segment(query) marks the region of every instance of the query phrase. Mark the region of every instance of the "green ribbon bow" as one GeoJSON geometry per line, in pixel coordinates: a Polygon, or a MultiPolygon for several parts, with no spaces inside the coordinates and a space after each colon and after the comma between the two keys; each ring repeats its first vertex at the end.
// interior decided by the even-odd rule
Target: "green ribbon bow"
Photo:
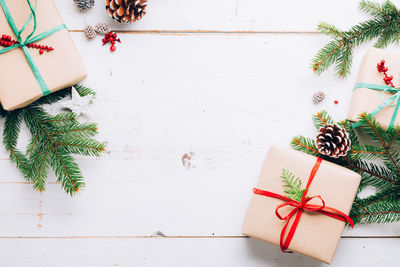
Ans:
{"type": "MultiPolygon", "coordinates": [[[[365,88],[380,91],[382,91],[381,97],[382,101],[382,104],[377,107],[370,115],[374,117],[385,107],[395,107],[395,109],[392,118],[388,127],[388,130],[391,130],[394,126],[400,105],[400,100],[399,102],[400,94],[400,89],[384,85],[371,84],[367,83],[360,82],[355,85],[354,90],[358,89],[359,88],[365,88]],[[386,99],[384,97],[385,92],[388,92],[395,93],[394,95],[386,99]]],[[[360,121],[353,124],[352,127],[355,128],[361,125],[363,121],[360,121]]]]}
{"type": "Polygon", "coordinates": [[[29,64],[34,75],[44,95],[50,94],[50,90],[45,82],[28,49],[26,46],[31,43],[33,43],[43,39],[63,29],[66,29],[66,25],[62,24],[49,30],[34,36],[37,28],[37,24],[36,11],[37,0],[35,2],[35,6],[33,7],[29,0],[26,0],[29,6],[31,13],[22,28],[19,31],[13,19],[10,11],[7,5],[4,0],[0,0],[0,5],[2,8],[7,20],[9,25],[14,33],[18,41],[18,43],[0,50],[0,54],[2,54],[19,47],[21,47],[29,64]],[[28,26],[33,18],[34,26],[32,31],[24,41],[21,36],[28,26]]]}

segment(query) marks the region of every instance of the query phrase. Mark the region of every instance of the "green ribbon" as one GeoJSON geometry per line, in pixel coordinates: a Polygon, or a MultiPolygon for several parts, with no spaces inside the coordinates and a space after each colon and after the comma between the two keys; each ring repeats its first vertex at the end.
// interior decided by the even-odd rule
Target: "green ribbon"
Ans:
{"type": "MultiPolygon", "coordinates": [[[[380,91],[382,91],[381,97],[382,101],[382,104],[377,107],[370,115],[374,118],[383,108],[388,107],[395,107],[395,109],[389,125],[387,130],[391,130],[394,126],[397,115],[399,110],[400,104],[399,97],[400,99],[400,89],[384,85],[372,84],[360,82],[356,84],[353,90],[355,90],[359,88],[365,88],[380,91]],[[388,92],[395,93],[394,95],[386,99],[384,97],[385,92],[388,92]]],[[[363,121],[360,121],[355,123],[351,126],[354,128],[361,126],[362,122],[363,121]]]]}
{"type": "Polygon", "coordinates": [[[31,55],[26,45],[36,42],[54,34],[59,31],[66,28],[65,24],[60,25],[49,30],[34,36],[37,28],[37,23],[36,10],[37,0],[35,2],[35,6],[33,7],[29,0],[26,0],[29,6],[31,14],[29,16],[22,28],[19,31],[13,19],[10,11],[4,0],[0,0],[0,5],[2,8],[7,20],[9,25],[14,33],[18,41],[18,43],[0,50],[0,55],[14,49],[21,47],[24,53],[28,63],[43,93],[43,95],[47,95],[51,93],[31,55]],[[33,18],[34,26],[32,31],[25,40],[22,40],[22,34],[26,29],[33,18]]]}

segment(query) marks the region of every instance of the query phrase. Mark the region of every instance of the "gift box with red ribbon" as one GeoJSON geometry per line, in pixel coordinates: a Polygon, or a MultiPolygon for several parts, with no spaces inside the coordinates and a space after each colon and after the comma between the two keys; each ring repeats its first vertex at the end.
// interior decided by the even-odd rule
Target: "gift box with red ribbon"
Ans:
{"type": "Polygon", "coordinates": [[[279,246],[283,252],[297,252],[314,258],[326,263],[331,263],[333,258],[346,222],[352,227],[353,222],[348,215],[350,211],[361,179],[360,175],[350,170],[319,158],[300,152],[278,146],[272,146],[268,153],[257,185],[253,190],[253,195],[243,225],[243,233],[248,236],[263,240],[279,246]],[[300,179],[304,192],[298,200],[287,197],[281,176],[284,169],[289,170],[300,179]]]}

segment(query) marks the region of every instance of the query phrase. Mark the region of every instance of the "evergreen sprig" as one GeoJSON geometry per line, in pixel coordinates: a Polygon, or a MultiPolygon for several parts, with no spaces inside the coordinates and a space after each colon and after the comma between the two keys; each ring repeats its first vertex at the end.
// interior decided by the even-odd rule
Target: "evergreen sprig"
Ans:
{"type": "Polygon", "coordinates": [[[382,4],[366,0],[362,0],[359,5],[361,11],[373,17],[352,27],[346,31],[342,31],[330,24],[322,22],[318,25],[318,31],[331,37],[333,39],[322,48],[319,51],[312,60],[311,67],[316,74],[320,74],[326,70],[332,65],[335,65],[336,74],[344,78],[350,74],[352,62],[353,49],[357,46],[365,42],[376,39],[375,47],[380,48],[385,48],[391,43],[399,43],[400,39],[400,11],[391,1],[387,0],[382,4]]]}
{"type": "MultiPolygon", "coordinates": [[[[362,114],[359,119],[362,123],[360,127],[353,129],[352,122],[347,120],[339,122],[338,125],[345,128],[349,133],[352,144],[352,147],[347,156],[336,159],[319,154],[314,139],[304,137],[300,136],[293,138],[291,144],[294,149],[313,155],[318,156],[339,165],[343,166],[360,174],[362,178],[359,190],[353,204],[350,216],[356,223],[384,223],[400,221],[400,155],[398,151],[400,138],[400,127],[396,125],[393,129],[385,130],[374,118],[367,114],[362,114]],[[366,186],[371,186],[376,189],[376,193],[371,195],[366,198],[361,198],[360,193],[366,186]],[[360,137],[362,137],[362,143],[360,137]]],[[[335,121],[324,111],[313,116],[313,122],[318,132],[320,126],[335,121]]]]}
{"type": "MultiPolygon", "coordinates": [[[[76,114],[71,112],[61,113],[57,115],[52,115],[44,111],[43,104],[52,104],[71,94],[70,88],[68,88],[51,94],[24,108],[9,112],[0,109],[0,116],[5,117],[5,123],[3,131],[3,142],[6,150],[10,152],[10,158],[21,172],[26,180],[33,183],[33,187],[37,190],[44,191],[49,171],[52,168],[63,188],[68,194],[72,195],[84,187],[84,178],[78,165],[72,156],[74,154],[78,154],[88,156],[99,156],[104,149],[104,144],[91,138],[97,134],[97,125],[93,123],[82,123],[78,122],[76,114]],[[24,153],[17,148],[20,127],[24,121],[32,136],[25,153],[24,153]]],[[[95,92],[89,88],[81,85],[76,85],[75,88],[81,96],[90,94],[95,96],[95,92]]]]}
{"type": "Polygon", "coordinates": [[[302,183],[299,177],[297,177],[289,171],[283,168],[281,176],[283,184],[284,190],[285,196],[290,199],[300,202],[302,201],[302,197],[304,193],[305,189],[302,189],[302,183]]]}

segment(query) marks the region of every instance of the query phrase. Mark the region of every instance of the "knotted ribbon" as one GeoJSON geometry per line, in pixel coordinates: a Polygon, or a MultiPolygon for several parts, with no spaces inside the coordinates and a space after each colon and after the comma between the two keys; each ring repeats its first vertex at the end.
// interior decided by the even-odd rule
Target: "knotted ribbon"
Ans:
{"type": "Polygon", "coordinates": [[[37,19],[36,10],[37,0],[35,2],[35,6],[33,7],[30,0],[26,0],[30,10],[30,14],[28,18],[25,23],[19,31],[13,19],[10,11],[5,1],[6,0],[0,0],[0,5],[6,17],[8,23],[16,37],[18,41],[18,43],[0,50],[0,55],[16,48],[22,48],[28,63],[44,95],[50,94],[50,90],[44,80],[29,51],[27,47],[28,44],[36,42],[45,38],[63,29],[66,29],[66,25],[62,24],[44,32],[34,36],[37,28],[37,19]],[[31,21],[33,18],[33,29],[31,33],[27,36],[25,40],[22,39],[22,35],[31,21]]]}
{"type": "Polygon", "coordinates": [[[286,222],[282,229],[280,236],[280,245],[282,252],[287,253],[291,251],[287,251],[298,225],[303,212],[305,211],[312,212],[317,212],[345,222],[347,221],[353,228],[353,220],[348,216],[342,212],[336,209],[326,206],[324,201],[320,195],[315,196],[311,197],[307,197],[308,190],[321,164],[322,159],[318,157],[309,177],[305,190],[302,196],[301,202],[300,202],[272,192],[254,188],[253,191],[255,194],[279,199],[285,201],[285,202],[277,206],[275,213],[278,218],[286,222]],[[282,216],[278,210],[286,206],[291,206],[295,208],[286,215],[287,216],[282,216]],[[307,203],[313,199],[317,199],[321,200],[322,204],[320,205],[307,203]],[[294,220],[292,224],[285,239],[285,237],[288,226],[293,216],[295,216],[294,220]]]}
{"type": "MultiPolygon", "coordinates": [[[[353,90],[355,90],[359,88],[365,88],[379,91],[383,91],[382,92],[381,96],[382,104],[377,107],[370,115],[374,117],[386,107],[395,107],[395,109],[389,125],[387,130],[391,130],[394,126],[397,115],[399,110],[400,104],[399,97],[400,99],[400,89],[389,86],[384,85],[372,84],[360,82],[356,84],[353,90]],[[394,93],[394,95],[386,99],[385,100],[384,95],[387,91],[388,92],[394,93]]],[[[355,123],[351,126],[354,128],[361,126],[362,122],[363,121],[360,121],[355,123]]]]}

